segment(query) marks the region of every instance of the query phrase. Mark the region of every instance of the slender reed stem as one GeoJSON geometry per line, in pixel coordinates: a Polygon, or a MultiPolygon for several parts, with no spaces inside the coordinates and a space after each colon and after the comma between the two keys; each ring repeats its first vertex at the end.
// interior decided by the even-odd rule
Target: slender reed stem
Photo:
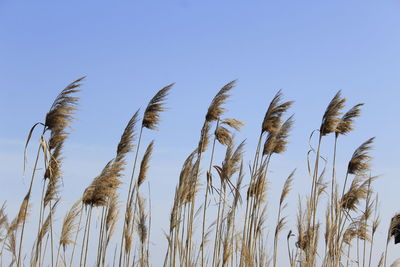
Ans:
{"type": "Polygon", "coordinates": [[[83,204],[81,201],[81,207],[79,213],[80,211],[80,216],[75,237],[73,245],[73,249],[71,254],[70,263],[70,267],[72,266],[74,255],[75,250],[80,229],[81,221],[82,221],[83,211],[83,204]]]}
{"type": "MultiPolygon", "coordinates": [[[[17,267],[20,267],[21,264],[20,259],[21,261],[21,256],[23,244],[24,230],[25,228],[27,211],[29,206],[29,202],[33,184],[35,176],[39,158],[40,154],[41,144],[39,144],[35,161],[34,165],[31,179],[29,188],[28,193],[27,203],[25,208],[23,212],[24,212],[23,220],[22,225],[21,233],[20,238],[20,244],[18,252],[17,263],[17,267]]],[[[42,135],[45,133],[45,129],[44,127],[42,135]]]]}
{"type": "MultiPolygon", "coordinates": [[[[207,181],[205,196],[203,208],[202,230],[201,250],[201,266],[203,267],[204,265],[204,244],[205,232],[206,214],[208,197],[208,193],[210,189],[210,182],[208,178],[207,181]]],[[[213,138],[213,143],[212,147],[211,156],[209,167],[208,174],[211,175],[211,170],[214,156],[216,141],[216,137],[214,133],[213,138]]],[[[220,119],[218,119],[216,125],[216,129],[218,129],[220,119]]],[[[204,140],[204,136],[201,138],[203,139],[201,143],[203,146],[204,140]]],[[[203,149],[201,146],[201,150],[203,149]]]]}
{"type": "MultiPolygon", "coordinates": [[[[84,254],[85,246],[86,237],[88,229],[89,215],[87,211],[86,214],[87,212],[86,216],[86,220],[84,233],[83,238],[81,244],[81,249],[80,260],[80,264],[78,265],[82,266],[83,254],[84,254]]],[[[71,258],[72,260],[72,257],[71,258]]]]}
{"type": "Polygon", "coordinates": [[[86,266],[87,256],[88,252],[88,248],[90,236],[91,217],[92,213],[92,206],[90,206],[89,211],[88,226],[86,242],[86,246],[84,260],[83,266],[86,266]]]}
{"type": "Polygon", "coordinates": [[[132,186],[133,184],[135,171],[138,157],[140,146],[143,130],[143,125],[140,130],[140,132],[138,142],[136,149],[133,167],[130,182],[128,193],[128,197],[126,202],[124,226],[123,229],[121,236],[120,249],[119,266],[122,266],[122,256],[124,248],[124,235],[125,231],[127,231],[126,227],[128,226],[126,220],[128,210],[130,201],[133,196],[135,190],[135,186],[133,189],[132,186]]]}

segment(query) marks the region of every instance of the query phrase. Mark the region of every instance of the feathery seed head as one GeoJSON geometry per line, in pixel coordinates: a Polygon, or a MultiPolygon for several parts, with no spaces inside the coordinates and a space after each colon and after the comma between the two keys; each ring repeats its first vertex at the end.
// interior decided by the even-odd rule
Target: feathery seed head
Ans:
{"type": "Polygon", "coordinates": [[[154,145],[154,141],[151,141],[146,150],[141,163],[140,168],[138,179],[138,188],[143,183],[146,178],[148,169],[149,169],[149,163],[153,150],[154,145]]]}
{"type": "Polygon", "coordinates": [[[211,122],[216,120],[220,118],[221,116],[225,111],[225,110],[222,106],[226,101],[229,96],[231,96],[227,93],[235,86],[236,80],[230,82],[220,89],[220,90],[216,95],[212,101],[208,109],[206,116],[206,121],[211,122]]]}
{"type": "Polygon", "coordinates": [[[173,83],[158,91],[155,96],[151,99],[144,113],[143,121],[142,122],[142,126],[151,130],[156,130],[158,125],[160,121],[160,113],[164,111],[165,111],[165,100],[168,95],[169,91],[172,87],[175,84],[173,83]]]}
{"type": "Polygon", "coordinates": [[[364,175],[366,171],[368,171],[370,165],[369,162],[371,158],[372,157],[368,155],[368,153],[372,148],[372,144],[374,140],[374,138],[370,138],[365,142],[358,147],[353,154],[351,159],[348,164],[348,173],[351,174],[355,174],[360,176],[364,175]]]}
{"type": "Polygon", "coordinates": [[[266,132],[270,133],[274,133],[275,132],[279,129],[282,115],[288,110],[293,103],[293,101],[289,101],[282,103],[281,104],[282,96],[282,92],[280,89],[271,102],[264,117],[262,125],[262,133],[266,132]]]}
{"type": "Polygon", "coordinates": [[[339,121],[337,125],[335,130],[337,135],[341,134],[344,135],[353,130],[353,126],[354,120],[355,118],[360,116],[361,111],[360,107],[365,105],[361,103],[356,105],[346,112],[339,121]]]}
{"type": "Polygon", "coordinates": [[[346,99],[341,97],[341,91],[338,91],[337,93],[331,101],[326,109],[325,113],[324,113],[320,129],[320,133],[322,137],[330,133],[335,132],[337,124],[341,121],[338,117],[341,113],[341,109],[343,109],[346,99]]]}

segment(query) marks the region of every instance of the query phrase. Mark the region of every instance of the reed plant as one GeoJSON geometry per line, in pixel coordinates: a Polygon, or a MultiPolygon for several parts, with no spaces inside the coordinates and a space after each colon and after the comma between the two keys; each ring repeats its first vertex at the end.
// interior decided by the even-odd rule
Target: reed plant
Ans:
{"type": "MultiPolygon", "coordinates": [[[[257,144],[250,162],[244,157],[248,141],[237,140],[236,136],[244,125],[240,119],[228,117],[226,105],[236,81],[226,84],[217,92],[206,111],[198,142],[183,162],[174,193],[162,197],[172,199],[168,228],[165,232],[167,246],[163,266],[233,266],[289,266],[293,267],[330,266],[386,266],[390,242],[400,243],[400,215],[396,214],[391,220],[382,256],[377,263],[372,256],[381,248],[376,243],[380,219],[378,195],[374,190],[375,177],[371,168],[371,151],[375,139],[371,138],[360,144],[349,157],[345,170],[338,169],[340,141],[352,132],[364,104],[358,104],[343,113],[346,101],[340,90],[327,105],[318,129],[309,136],[310,149],[307,154],[310,192],[299,196],[297,217],[286,212],[287,205],[295,206],[288,199],[296,179],[295,170],[285,179],[271,173],[271,166],[277,161],[285,161],[295,117],[287,113],[294,102],[285,100],[281,90],[276,93],[268,105],[255,140],[257,144]],[[270,186],[271,182],[282,184],[280,197],[273,200],[270,186]],[[333,143],[332,162],[328,161],[329,153],[325,149],[330,137],[333,143]],[[325,176],[331,172],[328,182],[325,176]]],[[[148,177],[153,154],[157,153],[154,140],[149,143],[143,153],[140,152],[144,132],[158,129],[172,84],[160,89],[149,102],[142,114],[139,110],[133,114],[123,131],[114,156],[83,190],[82,196],[70,208],[60,223],[54,219],[57,209],[62,203],[62,153],[79,99],[76,95],[79,91],[83,77],[66,86],[56,98],[45,117],[45,121],[34,124],[28,134],[24,155],[28,159],[28,148],[37,129],[41,127],[29,187],[14,218],[10,221],[4,204],[0,210],[1,265],[7,260],[9,265],[54,266],[151,266],[151,194],[143,189],[143,184],[154,177],[148,177]],[[24,245],[29,241],[24,233],[30,225],[29,217],[39,222],[30,254],[24,245]],[[40,168],[44,170],[41,192],[34,192],[33,187],[40,168]],[[41,198],[37,211],[31,208],[33,193],[41,198]],[[132,168],[130,179],[123,177],[129,164],[132,168]],[[123,194],[122,187],[127,187],[127,195],[123,194]]]]}

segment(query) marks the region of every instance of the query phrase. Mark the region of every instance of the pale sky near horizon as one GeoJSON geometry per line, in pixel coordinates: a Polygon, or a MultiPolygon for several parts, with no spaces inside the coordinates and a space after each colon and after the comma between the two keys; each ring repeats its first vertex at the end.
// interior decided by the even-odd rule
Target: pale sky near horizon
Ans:
{"type": "MultiPolygon", "coordinates": [[[[229,111],[227,116],[243,120],[246,124],[241,133],[237,135],[237,142],[246,139],[246,164],[250,161],[254,152],[262,119],[267,106],[275,93],[281,88],[286,99],[296,101],[289,114],[295,113],[295,123],[287,152],[272,161],[270,202],[276,201],[284,179],[293,169],[297,168],[294,187],[287,212],[291,221],[295,221],[298,194],[304,196],[310,183],[307,173],[306,158],[309,134],[319,126],[325,107],[339,89],[347,100],[346,109],[360,102],[365,103],[362,114],[356,123],[356,130],[339,141],[339,163],[341,174],[355,148],[370,137],[377,136],[373,151],[372,174],[381,176],[376,182],[375,190],[379,192],[382,222],[379,232],[382,242],[391,216],[398,211],[399,162],[398,157],[399,145],[398,105],[400,97],[400,1],[305,1],[167,1],[43,1],[20,1],[0,0],[0,162],[1,202],[7,200],[7,207],[15,211],[28,187],[28,177],[22,178],[23,147],[29,129],[36,121],[42,121],[54,98],[63,87],[78,77],[87,76],[82,88],[80,105],[71,135],[65,146],[63,201],[57,218],[61,222],[65,211],[79,196],[108,160],[112,158],[120,135],[131,115],[139,108],[143,110],[156,91],[166,85],[176,81],[168,99],[168,110],[163,113],[159,131],[145,133],[144,144],[155,138],[155,151],[149,176],[153,211],[153,248],[154,267],[158,265],[166,243],[161,230],[167,228],[168,214],[181,165],[186,157],[197,144],[206,109],[215,93],[226,83],[234,79],[239,79],[226,106],[229,111]]],[[[323,147],[323,154],[330,160],[332,156],[332,138],[328,138],[323,147]]],[[[400,253],[400,249],[391,245],[392,261],[400,253]]],[[[34,153],[37,139],[36,135],[29,150],[30,154],[34,153]]],[[[219,165],[223,157],[219,153],[215,163],[219,165]]],[[[270,218],[275,219],[274,207],[270,218]]],[[[40,186],[37,182],[37,195],[40,186]]]]}

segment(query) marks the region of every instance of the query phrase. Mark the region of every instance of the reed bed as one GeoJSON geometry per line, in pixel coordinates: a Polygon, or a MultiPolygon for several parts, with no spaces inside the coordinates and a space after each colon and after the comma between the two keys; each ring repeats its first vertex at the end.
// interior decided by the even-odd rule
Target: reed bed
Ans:
{"type": "MultiPolygon", "coordinates": [[[[244,123],[238,119],[226,117],[226,106],[237,81],[233,81],[223,86],[217,93],[206,110],[198,141],[183,163],[174,192],[167,196],[172,200],[168,228],[165,232],[167,250],[163,253],[158,251],[156,256],[164,258],[164,266],[305,266],[388,266],[388,246],[400,243],[400,214],[395,215],[389,224],[385,246],[375,244],[380,220],[378,194],[373,188],[376,179],[370,166],[374,137],[362,142],[349,157],[346,170],[337,168],[339,141],[354,131],[354,122],[360,115],[363,104],[358,104],[345,111],[345,99],[340,91],[327,104],[318,129],[310,135],[310,149],[307,154],[309,193],[300,194],[298,203],[288,202],[296,175],[295,170],[285,170],[288,177],[281,177],[282,188],[273,188],[281,192],[278,199],[270,199],[270,169],[275,160],[284,160],[284,154],[288,148],[291,131],[295,124],[291,109],[294,102],[285,100],[281,90],[272,97],[261,122],[255,151],[249,151],[252,159],[249,165],[244,156],[247,141],[235,139],[244,123]],[[287,205],[298,206],[298,215],[288,214],[287,205]],[[323,142],[333,142],[332,152],[323,151],[323,142]],[[267,225],[267,217],[277,218],[273,225],[267,225]],[[378,262],[373,256],[378,254],[382,255],[378,262]],[[326,158],[333,159],[328,165],[326,158]]],[[[151,191],[143,188],[152,164],[152,155],[158,151],[153,140],[143,149],[142,136],[150,131],[158,130],[166,105],[168,96],[174,84],[161,88],[150,100],[144,112],[136,111],[124,128],[114,154],[99,173],[82,190],[82,195],[57,224],[54,219],[61,201],[63,148],[79,102],[79,93],[84,78],[80,78],[68,85],[56,98],[42,122],[35,123],[28,133],[25,149],[33,144],[31,138],[36,130],[40,134],[29,186],[15,217],[8,218],[5,203],[0,210],[1,265],[18,266],[151,266],[151,191]],[[36,210],[31,209],[33,194],[41,200],[36,210]],[[35,240],[29,240],[25,234],[27,230],[37,232],[35,240]],[[34,183],[41,183],[42,192],[34,192],[34,183]],[[45,170],[41,180],[37,177],[39,168],[45,170]],[[37,231],[30,226],[31,221],[38,221],[37,231]],[[120,193],[123,185],[127,185],[127,195],[120,193]],[[131,176],[124,178],[124,172],[129,167],[131,176]]]]}

